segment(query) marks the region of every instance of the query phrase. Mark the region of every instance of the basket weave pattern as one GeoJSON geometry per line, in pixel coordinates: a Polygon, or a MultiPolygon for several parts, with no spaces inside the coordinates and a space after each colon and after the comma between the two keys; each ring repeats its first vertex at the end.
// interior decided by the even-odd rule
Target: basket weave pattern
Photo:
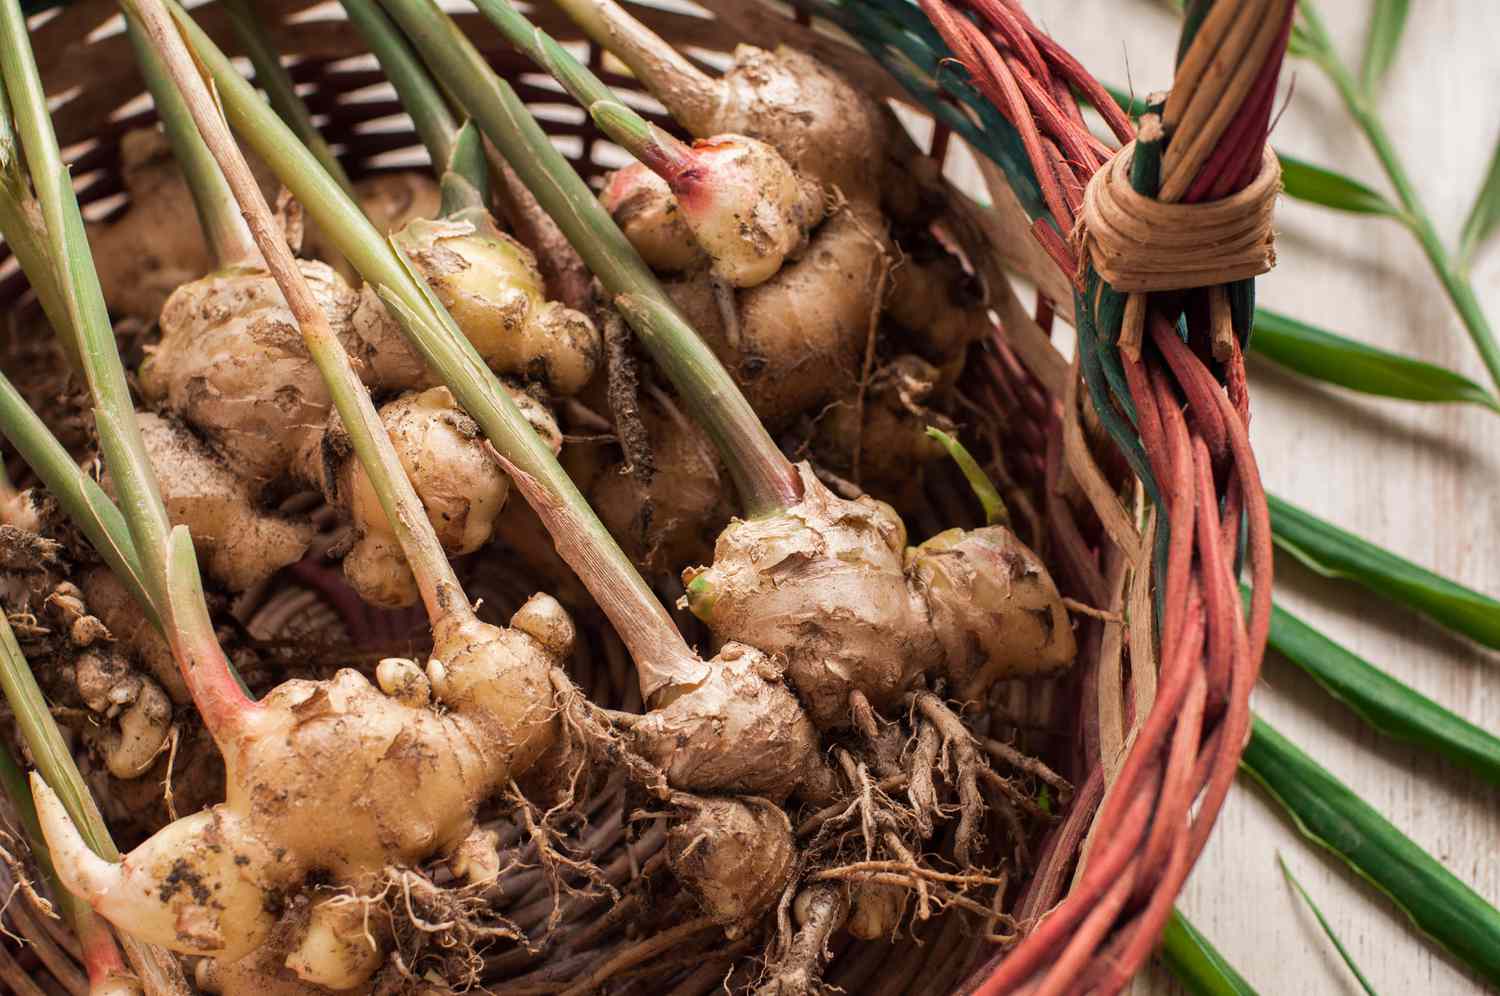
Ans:
{"type": "MultiPolygon", "coordinates": [[[[1239,350],[1219,368],[1160,321],[1148,327],[1153,351],[1122,366],[1171,540],[1162,574],[1149,562],[1156,519],[1135,515],[1136,478],[1086,417],[1079,377],[1047,342],[1052,312],[1068,313],[1077,259],[1067,240],[1089,178],[1112,152],[1087,130],[1073,91],[1090,99],[1121,143],[1132,138],[1132,126],[1087,71],[1009,0],[923,1],[922,6],[982,90],[1019,132],[1055,225],[1038,221],[1030,229],[1045,255],[1002,238],[1014,229],[984,217],[958,235],[975,270],[987,280],[1002,327],[969,366],[973,391],[1004,423],[1003,459],[1024,499],[1030,537],[1069,594],[1133,622],[1080,619],[1080,669],[1057,688],[1014,689],[1014,701],[1073,732],[1072,744],[1047,759],[1071,770],[1079,787],[1067,816],[1043,842],[1036,872],[1012,904],[1030,933],[1017,945],[983,961],[980,941],[947,923],[893,946],[853,946],[829,968],[830,981],[860,991],[862,979],[884,992],[952,990],[1017,991],[1041,980],[1036,992],[1117,991],[1144,961],[1224,798],[1248,729],[1248,696],[1259,668],[1268,611],[1269,535],[1262,494],[1247,438],[1248,400],[1239,350]],[[1248,517],[1255,604],[1243,618],[1233,570],[1243,519],[1248,517]],[[1018,261],[1044,290],[1034,317],[1021,309],[1001,269],[1018,261]],[[1163,591],[1159,633],[1149,622],[1152,582],[1163,591]],[[1073,880],[1080,849],[1087,859],[1073,880]]],[[[54,117],[84,203],[95,217],[123,190],[114,168],[120,136],[155,119],[154,110],[127,110],[143,88],[111,2],[84,0],[50,13],[32,40],[49,93],[63,97],[54,117]]],[[[316,0],[264,0],[258,6],[321,128],[355,177],[422,159],[394,97],[367,92],[385,80],[346,21],[316,0]]],[[[807,48],[879,98],[904,99],[900,86],[856,48],[754,3],[708,0],[709,18],[632,5],[632,13],[680,48],[722,53],[740,40],[807,48]]],[[[585,177],[615,166],[593,124],[501,40],[479,15],[459,14],[458,23],[535,111],[585,177]]],[[[1237,119],[1249,122],[1221,145],[1215,175],[1242,175],[1263,147],[1279,54],[1237,119]]],[[[544,3],[529,15],[562,42],[583,42],[576,28],[544,3]]],[[[193,12],[201,26],[233,53],[229,20],[209,5],[193,12]]],[[[590,691],[615,702],[634,684],[601,665],[590,691]]],[[[589,63],[614,88],[639,90],[633,80],[611,73],[597,46],[588,45],[589,63]]],[[[8,260],[0,282],[0,301],[13,302],[25,291],[24,279],[8,260]]],[[[938,127],[927,148],[941,160],[951,146],[946,128],[938,127]]],[[[992,199],[1006,198],[998,171],[988,170],[992,199]]]]}

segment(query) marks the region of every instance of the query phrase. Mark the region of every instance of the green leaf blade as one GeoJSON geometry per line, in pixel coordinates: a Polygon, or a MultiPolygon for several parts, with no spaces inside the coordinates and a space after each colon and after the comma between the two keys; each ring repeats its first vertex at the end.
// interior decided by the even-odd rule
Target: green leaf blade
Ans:
{"type": "Polygon", "coordinates": [[[1409,11],[1409,0],[1375,0],[1374,8],[1362,65],[1362,87],[1367,94],[1373,94],[1388,71],[1398,49],[1409,11]]]}
{"type": "MultiPolygon", "coordinates": [[[[1470,769],[1495,784],[1500,784],[1500,739],[1467,722],[1330,639],[1278,605],[1273,605],[1269,642],[1271,648],[1301,668],[1330,694],[1359,715],[1369,726],[1384,735],[1428,749],[1470,769]]],[[[1248,598],[1248,588],[1241,591],[1248,598]]]]}
{"type": "Polygon", "coordinates": [[[1478,384],[1451,370],[1384,350],[1326,331],[1277,312],[1261,309],[1256,312],[1250,346],[1253,352],[1297,373],[1366,394],[1411,401],[1435,403],[1473,403],[1500,413],[1500,401],[1478,384]]]}
{"type": "Polygon", "coordinates": [[[1490,648],[1500,649],[1500,601],[1451,581],[1383,549],[1274,496],[1268,496],[1274,543],[1321,575],[1353,581],[1386,598],[1408,606],[1490,648]]]}
{"type": "Polygon", "coordinates": [[[1500,139],[1497,139],[1496,146],[1489,164],[1485,179],[1478,193],[1462,230],[1456,264],[1460,272],[1467,272],[1478,249],[1500,226],[1500,139]]]}
{"type": "Polygon", "coordinates": [[[926,431],[928,436],[940,442],[960,469],[984,511],[987,525],[1008,525],[1010,520],[1007,508],[998,490],[980,464],[957,439],[935,427],[929,426],[926,431]]]}
{"type": "Polygon", "coordinates": [[[1257,996],[1256,992],[1179,910],[1174,909],[1163,932],[1158,953],[1165,965],[1192,996],[1257,996]]]}
{"type": "Polygon", "coordinates": [[[1286,880],[1300,896],[1312,912],[1328,940],[1332,943],[1346,966],[1355,977],[1368,996],[1377,996],[1375,991],[1346,948],[1312,897],[1293,874],[1279,853],[1276,860],[1286,880]]]}
{"type": "Polygon", "coordinates": [[[1492,984],[1500,983],[1500,912],[1457,878],[1330,773],[1263,720],[1256,717],[1241,768],[1267,790],[1307,838],[1335,854],[1356,873],[1386,894],[1417,928],[1492,984]]]}
{"type": "Polygon", "coordinates": [[[1378,192],[1356,180],[1294,156],[1278,153],[1281,165],[1284,192],[1287,196],[1331,209],[1352,213],[1397,217],[1401,213],[1399,208],[1378,192]]]}

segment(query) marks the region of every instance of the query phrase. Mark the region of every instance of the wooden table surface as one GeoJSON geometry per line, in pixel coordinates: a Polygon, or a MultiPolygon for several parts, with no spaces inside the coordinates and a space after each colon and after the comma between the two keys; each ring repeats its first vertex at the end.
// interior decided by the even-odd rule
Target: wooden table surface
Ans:
{"type": "MultiPolygon", "coordinates": [[[[1500,417],[1472,406],[1426,406],[1365,398],[1303,380],[1261,361],[1252,363],[1253,438],[1269,490],[1418,563],[1492,595],[1500,592],[1500,417]]],[[[1382,995],[1484,993],[1478,981],[1414,932],[1391,904],[1324,853],[1303,842],[1265,795],[1241,777],[1180,902],[1187,915],[1262,994],[1357,993],[1358,987],[1275,867],[1280,853],[1319,904],[1375,988],[1382,995]]],[[[1279,216],[1279,268],[1260,282],[1261,303],[1344,335],[1450,367],[1484,384],[1485,371],[1413,237],[1395,223],[1327,211],[1283,198],[1279,216]]],[[[1493,51],[1500,34],[1500,4],[1488,0],[1425,0],[1411,5],[1410,24],[1380,100],[1381,113],[1443,238],[1454,243],[1500,131],[1500,68],[1493,51]]],[[[1443,761],[1374,736],[1290,664],[1270,656],[1254,707],[1489,901],[1500,903],[1500,792],[1443,761]]],[[[1279,557],[1277,599],[1328,635],[1459,714],[1488,729],[1500,730],[1500,657],[1348,585],[1322,580],[1285,557],[1279,557]]],[[[1026,0],[1029,11],[1101,79],[1144,93],[1168,86],[1178,23],[1164,4],[1142,0],[1026,0]]],[[[1295,92],[1272,137],[1278,148],[1388,190],[1377,162],[1319,69],[1293,61],[1283,79],[1295,92]]],[[[1325,18],[1347,61],[1358,66],[1371,0],[1320,0],[1325,18]]],[[[1500,247],[1497,243],[1474,267],[1479,296],[1487,312],[1500,322],[1500,247]]],[[[1178,992],[1169,975],[1154,965],[1135,984],[1136,994],[1178,992]]]]}

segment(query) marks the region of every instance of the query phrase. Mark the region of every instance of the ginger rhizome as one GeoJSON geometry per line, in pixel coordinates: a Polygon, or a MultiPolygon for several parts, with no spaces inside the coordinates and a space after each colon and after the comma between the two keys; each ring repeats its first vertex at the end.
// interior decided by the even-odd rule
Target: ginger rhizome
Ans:
{"type": "MultiPolygon", "coordinates": [[[[689,149],[653,128],[637,129],[651,139],[626,144],[640,161],[610,176],[601,199],[647,263],[666,278],[665,289],[735,378],[756,411],[774,429],[812,440],[822,462],[886,497],[912,499],[924,467],[942,458],[940,448],[924,444],[926,427],[944,428],[953,388],[970,346],[991,332],[982,289],[929,228],[944,199],[939,177],[929,174],[891,113],[811,56],[785,45],[771,50],[740,44],[722,77],[709,77],[610,0],[564,0],[563,7],[592,38],[620,58],[698,143],[689,149]],[[821,191],[824,211],[804,211],[806,242],[774,255],[757,252],[755,233],[735,206],[736,177],[693,168],[692,150],[726,140],[765,150],[805,188],[821,191]],[[729,250],[708,251],[699,231],[717,230],[765,265],[753,284],[741,282],[728,292],[716,269],[729,250]],[[897,405],[873,396],[884,381],[912,379],[907,369],[917,361],[933,368],[920,400],[897,405]],[[720,207],[717,226],[702,221],[703,203],[720,207]],[[722,193],[711,199],[696,191],[717,182],[722,193]],[[889,448],[864,445],[866,440],[894,440],[889,448]],[[889,457],[885,464],[868,458],[879,450],[889,457]]],[[[780,190],[773,167],[757,166],[764,190],[780,190]]],[[[621,116],[597,99],[587,104],[597,120],[621,116]]]]}
{"type": "MultiPolygon", "coordinates": [[[[453,555],[469,554],[488,544],[509,495],[509,480],[490,452],[477,424],[459,407],[446,387],[435,387],[419,392],[408,392],[381,406],[380,418],[446,552],[453,555]]],[[[318,481],[328,502],[348,512],[357,538],[342,562],[345,575],[352,587],[370,604],[388,607],[414,606],[419,598],[416,583],[368,477],[358,461],[336,416],[314,451],[305,455],[303,473],[307,479],[318,481]]],[[[519,388],[509,388],[511,396],[535,430],[555,452],[561,445],[561,435],[548,409],[519,388]]]]}
{"type": "MultiPolygon", "coordinates": [[[[369,889],[386,866],[413,865],[433,855],[455,856],[474,832],[478,805],[527,771],[562,735],[551,675],[571,649],[572,629],[565,612],[548,596],[539,595],[515,614],[506,630],[461,617],[434,632],[434,654],[424,673],[432,702],[423,701],[409,676],[388,672],[391,688],[376,688],[357,672],[346,669],[327,682],[285,682],[237,719],[230,736],[220,738],[229,777],[225,802],[175,822],[114,865],[90,852],[46,785],[36,785],[39,808],[64,883],[106,917],[140,938],[176,951],[235,961],[267,941],[286,903],[315,871],[357,889],[369,889]]],[[[347,909],[328,903],[315,908],[305,934],[286,957],[305,981],[345,989],[379,964],[379,950],[369,949],[364,964],[348,962],[361,945],[345,945],[331,958],[321,932],[345,929],[347,909]]]]}
{"type": "Polygon", "coordinates": [[[486,212],[467,211],[435,221],[413,220],[395,236],[482,357],[498,373],[534,382],[561,396],[575,395],[590,381],[602,358],[602,348],[597,330],[584,314],[546,298],[541,275],[533,252],[497,228],[486,212]]]}
{"type": "Polygon", "coordinates": [[[821,728],[852,724],[851,695],[858,693],[879,711],[889,712],[921,677],[946,678],[964,701],[977,701],[996,679],[1053,673],[1071,664],[1075,649],[1070,620],[1045,566],[1003,526],[973,531],[951,530],[909,549],[902,521],[889,506],[868,497],[848,501],[835,495],[802,464],[804,500],[778,514],[733,522],[719,537],[712,566],[685,571],[687,605],[720,639],[743,642],[786,659],[789,679],[821,728]]]}
{"type": "MultiPolygon", "coordinates": [[[[546,847],[531,799],[610,773],[662,820],[639,880],[671,872],[685,888],[669,915],[697,918],[752,947],[781,930],[786,956],[770,960],[775,986],[815,986],[821,956],[840,925],[859,938],[889,937],[933,895],[959,900],[926,874],[933,851],[954,855],[964,881],[997,888],[984,868],[1005,850],[979,802],[980,745],[944,699],[980,706],[996,680],[1058,671],[1074,654],[1069,619],[1042,563],[1003,527],[946,531],[913,548],[897,513],[841,481],[786,462],[778,496],[742,488],[746,517],[721,530],[733,507],[728,483],[748,479],[723,423],[706,418],[668,361],[634,402],[634,437],[617,421],[621,466],[583,466],[610,446],[607,426],[586,410],[605,355],[591,318],[547,297],[538,259],[473,204],[397,194],[390,209],[367,207],[369,248],[357,244],[312,181],[288,178],[330,260],[370,281],[361,288],[322,263],[296,266],[341,357],[374,400],[353,426],[334,380],[276,263],[252,257],[182,288],[140,382],[154,411],[138,417],[174,522],[188,523],[204,568],[229,589],[252,587],[307,548],[311,521],[270,514],[270,503],[311,484],[346,518],[344,574],[375,605],[427,604],[434,651],[422,662],[398,658],[276,687],[263,701],[209,709],[228,773],[224,802],[170,825],[116,866],[93,857],[43,792],[43,815],[74,886],[123,929],[204,959],[203,977],[228,994],[371,988],[377,970],[406,971],[404,938],[431,928],[430,897],[503,923],[502,868],[536,886],[552,869],[515,871],[546,847]],[[565,599],[583,621],[607,616],[635,663],[611,660],[612,680],[638,684],[640,713],[595,709],[565,675],[574,622],[550,596],[534,596],[503,629],[478,622],[443,555],[487,557],[512,585],[537,579],[488,546],[505,521],[577,571],[588,591],[565,599]],[[658,580],[688,565],[686,606],[708,629],[712,657],[696,654],[603,526],[658,580]],[[558,466],[559,420],[570,434],[575,487],[558,466]],[[513,485],[527,497],[534,519],[506,501],[513,485]],[[880,867],[878,883],[852,868],[863,859],[880,867]],[[392,473],[411,493],[393,506],[392,473]]],[[[989,329],[958,259],[922,254],[889,206],[884,112],[806,55],[745,48],[724,80],[667,102],[697,141],[613,176],[602,199],[788,449],[886,496],[945,453],[924,429],[956,429],[950,397],[968,346],[989,329]]],[[[80,671],[90,709],[119,723],[119,740],[99,742],[112,770],[137,765],[151,698],[100,660],[80,671]]],[[[284,133],[247,134],[259,98],[225,76],[227,61],[194,39],[223,93],[225,113],[280,173],[295,154],[284,133]]],[[[605,293],[595,316],[650,323],[649,302],[618,290],[596,265],[605,293]]],[[[156,647],[185,691],[191,658],[181,640],[156,647]]],[[[725,404],[744,403],[719,371],[725,404]]],[[[474,96],[445,79],[459,104],[474,96]]]]}

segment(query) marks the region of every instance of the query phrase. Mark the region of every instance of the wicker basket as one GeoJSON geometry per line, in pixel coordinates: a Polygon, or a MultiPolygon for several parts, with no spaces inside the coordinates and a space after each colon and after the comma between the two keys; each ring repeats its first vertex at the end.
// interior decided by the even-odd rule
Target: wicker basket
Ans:
{"type": "MultiPolygon", "coordinates": [[[[839,943],[827,979],[851,992],[1116,992],[1142,964],[1218,810],[1247,732],[1249,691],[1258,669],[1264,631],[1256,612],[1245,622],[1223,552],[1232,564],[1244,509],[1249,508],[1257,589],[1264,590],[1264,520],[1255,516],[1259,486],[1244,438],[1243,367],[1237,356],[1219,371],[1175,337],[1127,372],[1142,415],[1140,435],[1172,523],[1179,528],[1166,562],[1149,561],[1156,519],[1144,490],[1089,408],[1078,371],[1051,342],[1052,314],[1072,311],[1072,258],[1065,240],[1038,238],[1000,169],[981,157],[964,174],[980,178],[989,208],[964,198],[944,223],[986,285],[998,329],[971,357],[966,385],[1005,428],[999,449],[1024,521],[1019,531],[1047,559],[1066,594],[1104,611],[1078,617],[1080,665],[1062,682],[1005,688],[988,729],[1026,742],[1079,786],[1061,819],[1032,847],[1039,856],[1028,880],[1015,883],[1009,903],[1024,933],[999,946],[957,915],[924,924],[896,944],[839,943]],[[1010,281],[1020,272],[1041,291],[1034,314],[1023,307],[1010,281]],[[1152,623],[1152,585],[1166,593],[1160,624],[1169,637],[1166,655],[1152,623]],[[1194,532],[1194,505],[1222,519],[1194,532]]],[[[1069,89],[1100,96],[1098,85],[1009,0],[985,0],[971,21],[954,5],[927,1],[922,8],[1021,137],[1036,173],[1072,203],[1108,150],[1088,133],[1069,89]],[[1064,152],[1092,150],[1085,162],[1064,152]]],[[[82,0],[34,16],[33,42],[62,144],[89,217],[103,218],[124,207],[116,165],[120,136],[154,119],[112,3],[82,0]]],[[[321,127],[353,176],[424,163],[425,157],[390,91],[370,91],[384,80],[336,5],[315,0],[261,0],[258,7],[321,127]]],[[[677,13],[632,3],[632,11],[663,37],[709,62],[741,41],[805,48],[856,81],[866,93],[904,104],[928,153],[951,161],[963,143],[927,117],[877,61],[829,26],[746,0],[701,0],[702,13],[677,13]]],[[[621,165],[618,151],[480,17],[461,13],[456,20],[541,118],[585,177],[621,165]]],[[[570,905],[563,922],[579,945],[550,960],[521,950],[488,958],[483,979],[494,991],[552,991],[609,955],[630,914],[605,914],[599,899],[570,905]]],[[[626,833],[624,794],[617,785],[599,795],[589,843],[594,857],[628,883],[662,846],[660,832],[626,833]]],[[[616,986],[622,992],[642,986],[684,994],[715,989],[746,947],[698,936],[656,957],[681,959],[678,971],[616,986]]],[[[336,627],[315,604],[330,587],[304,569],[239,608],[251,630],[287,631],[295,616],[336,627]]],[[[610,635],[595,633],[580,658],[578,681],[597,701],[628,705],[635,683],[610,635]]],[[[389,619],[345,612],[343,620],[373,643],[407,634],[389,619]]],[[[207,4],[194,17],[229,52],[237,51],[226,16],[207,4]]],[[[530,15],[558,39],[582,42],[579,31],[543,2],[530,15]]],[[[8,258],[0,277],[0,301],[13,305],[25,292],[25,281],[8,258]]],[[[527,881],[511,908],[540,917],[539,884],[527,881]]],[[[615,88],[636,88],[589,45],[590,62],[615,88]]],[[[1106,116],[1121,140],[1129,137],[1128,123],[1119,113],[1106,116]]],[[[500,578],[489,596],[502,606],[513,595],[500,578]]]]}

